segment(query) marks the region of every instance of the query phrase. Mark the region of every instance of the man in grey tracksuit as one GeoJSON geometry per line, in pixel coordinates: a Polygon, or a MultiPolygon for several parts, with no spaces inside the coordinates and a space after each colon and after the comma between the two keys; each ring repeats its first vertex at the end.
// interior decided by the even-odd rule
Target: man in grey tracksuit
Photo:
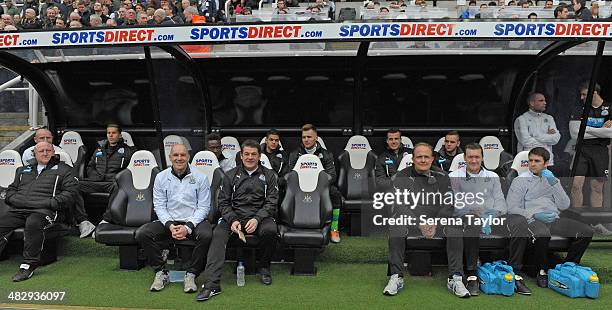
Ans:
{"type": "Polygon", "coordinates": [[[554,119],[551,115],[544,113],[546,106],[546,101],[544,95],[540,93],[531,93],[528,97],[527,102],[529,106],[529,110],[517,118],[514,123],[514,131],[517,137],[518,142],[517,147],[517,152],[530,150],[535,147],[543,147],[548,151],[551,157],[548,164],[551,166],[554,165],[553,159],[552,146],[557,144],[560,139],[560,134],[556,126],[554,119]]]}

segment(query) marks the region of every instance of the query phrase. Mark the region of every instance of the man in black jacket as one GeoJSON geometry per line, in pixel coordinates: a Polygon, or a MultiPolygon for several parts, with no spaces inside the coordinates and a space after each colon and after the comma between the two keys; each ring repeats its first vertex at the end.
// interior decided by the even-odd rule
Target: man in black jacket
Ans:
{"type": "Polygon", "coordinates": [[[23,261],[18,272],[13,276],[13,281],[17,282],[29,279],[39,263],[45,237],[45,230],[62,218],[62,212],[70,207],[78,190],[78,182],[72,173],[72,168],[59,161],[59,157],[55,155],[53,147],[49,142],[39,142],[35,148],[35,156],[36,162],[20,168],[16,173],[14,182],[10,185],[6,193],[5,202],[7,206],[0,219],[0,254],[6,245],[13,230],[24,226],[24,240],[23,261]]]}
{"type": "MultiPolygon", "coordinates": [[[[98,146],[95,150],[87,166],[87,175],[85,179],[79,182],[79,187],[81,195],[77,195],[77,202],[75,206],[75,219],[77,223],[81,223],[87,219],[87,214],[84,207],[83,195],[87,193],[112,193],[115,188],[115,175],[127,167],[134,150],[125,143],[121,136],[121,127],[116,124],[108,124],[106,131],[107,140],[98,141],[98,146]]],[[[91,225],[79,225],[81,238],[85,238],[95,230],[95,226],[91,225]]],[[[104,215],[105,220],[109,222],[110,216],[107,209],[104,215]]]]}
{"type": "Polygon", "coordinates": [[[433,148],[427,143],[417,143],[413,152],[413,166],[398,172],[393,180],[393,184],[400,192],[407,191],[407,193],[420,194],[422,199],[409,200],[401,205],[393,205],[391,213],[393,218],[402,218],[413,217],[415,221],[406,225],[394,225],[390,226],[388,263],[390,280],[382,293],[392,296],[396,295],[403,286],[404,263],[406,246],[406,239],[408,235],[418,236],[422,235],[426,238],[434,238],[438,226],[429,222],[421,222],[422,219],[431,221],[452,216],[454,205],[447,203],[448,199],[438,199],[449,194],[453,195],[449,177],[446,173],[431,168],[434,158],[433,148]]]}
{"type": "Polygon", "coordinates": [[[292,167],[289,166],[289,158],[286,152],[281,149],[280,142],[280,133],[274,129],[270,129],[266,134],[266,138],[264,143],[260,145],[261,152],[267,156],[274,171],[280,177],[284,176],[292,167]]]}
{"type": "Polygon", "coordinates": [[[412,153],[412,149],[406,146],[401,143],[401,132],[397,129],[388,129],[386,136],[386,141],[387,147],[385,151],[378,156],[375,167],[375,178],[377,190],[382,191],[386,191],[391,190],[393,186],[391,178],[395,175],[399,167],[401,160],[407,155],[412,153]]]}
{"type": "Polygon", "coordinates": [[[446,134],[444,141],[444,144],[440,150],[436,154],[435,162],[435,166],[440,168],[446,172],[449,172],[450,167],[455,156],[464,152],[460,147],[460,134],[456,131],[451,131],[446,134]]]}
{"type": "Polygon", "coordinates": [[[270,263],[276,247],[278,235],[275,219],[278,201],[278,189],[276,173],[260,165],[260,153],[259,144],[253,140],[245,140],[241,146],[241,156],[242,164],[228,171],[224,179],[218,199],[218,206],[221,216],[214,230],[204,274],[205,281],[202,291],[197,297],[197,301],[205,301],[221,292],[220,283],[225,256],[225,249],[229,238],[238,238],[240,234],[256,234],[260,240],[259,247],[262,251],[259,263],[259,276],[262,283],[269,286],[272,282],[270,263]]]}
{"type": "Polygon", "coordinates": [[[306,124],[302,126],[301,144],[298,149],[292,152],[289,157],[289,168],[292,169],[301,155],[308,154],[312,154],[316,156],[321,160],[324,170],[331,177],[329,191],[330,197],[333,207],[333,215],[330,234],[330,240],[335,243],[340,242],[340,237],[338,225],[341,205],[342,207],[342,195],[336,185],[337,183],[337,178],[334,160],[334,155],[329,151],[323,148],[317,141],[318,138],[317,131],[314,125],[310,124],[306,124]]]}

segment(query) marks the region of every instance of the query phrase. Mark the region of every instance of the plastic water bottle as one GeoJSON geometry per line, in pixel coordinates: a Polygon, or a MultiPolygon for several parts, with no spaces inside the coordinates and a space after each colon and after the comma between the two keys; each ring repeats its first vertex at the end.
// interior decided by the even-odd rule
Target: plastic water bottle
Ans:
{"type": "Polygon", "coordinates": [[[244,286],[245,286],[245,268],[243,264],[244,263],[240,261],[238,264],[237,270],[236,275],[237,273],[237,286],[241,287],[244,286]]]}

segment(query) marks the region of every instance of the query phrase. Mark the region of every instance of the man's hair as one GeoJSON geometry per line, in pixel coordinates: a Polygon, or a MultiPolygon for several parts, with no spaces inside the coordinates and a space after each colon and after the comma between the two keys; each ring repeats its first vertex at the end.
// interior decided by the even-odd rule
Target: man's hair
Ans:
{"type": "MultiPolygon", "coordinates": [[[[589,86],[589,81],[585,81],[581,83],[579,87],[579,91],[586,90],[588,90],[589,86]]],[[[601,89],[600,85],[597,83],[595,83],[594,90],[595,92],[600,93],[601,89]]]]}
{"type": "Polygon", "coordinates": [[[280,132],[278,130],[274,129],[270,129],[270,130],[266,132],[266,138],[270,136],[271,135],[276,135],[280,137],[280,132]]]}
{"type": "Polygon", "coordinates": [[[548,162],[550,158],[550,154],[549,151],[542,147],[535,147],[529,151],[528,156],[534,155],[542,157],[544,160],[544,162],[548,162]]]}
{"type": "Polygon", "coordinates": [[[563,11],[564,8],[566,8],[566,5],[562,4],[560,5],[559,5],[555,8],[553,14],[554,12],[554,17],[557,18],[559,14],[563,11]]]}
{"type": "Polygon", "coordinates": [[[109,123],[108,125],[107,123],[106,129],[111,128],[116,128],[119,132],[120,134],[122,131],[122,129],[120,125],[115,123],[109,123]]]}
{"type": "Polygon", "coordinates": [[[386,134],[387,138],[389,134],[391,134],[400,133],[400,137],[401,135],[401,131],[397,128],[389,128],[391,129],[387,130],[386,134]]]}
{"type": "Polygon", "coordinates": [[[430,144],[423,142],[419,142],[414,145],[414,149],[415,151],[417,147],[425,147],[429,149],[431,153],[432,157],[434,155],[434,151],[432,146],[430,144]]]}
{"type": "Polygon", "coordinates": [[[534,101],[537,95],[542,95],[543,97],[543,94],[538,92],[530,92],[527,97],[527,101],[528,105],[533,101],[534,101]]]}
{"type": "Polygon", "coordinates": [[[248,147],[256,149],[259,154],[260,152],[259,145],[256,140],[250,139],[246,139],[241,145],[241,153],[243,152],[245,147],[248,147]]]}
{"type": "Polygon", "coordinates": [[[190,6],[186,8],[185,8],[183,13],[186,14],[184,13],[189,13],[193,15],[198,15],[198,10],[194,7],[190,6]]]}
{"type": "Polygon", "coordinates": [[[467,144],[465,147],[465,151],[467,154],[467,150],[479,150],[481,155],[483,155],[483,149],[481,145],[477,143],[472,142],[472,143],[467,144]]]}
{"type": "Polygon", "coordinates": [[[306,124],[302,126],[301,130],[302,132],[312,130],[316,133],[317,133],[317,131],[316,127],[312,124],[306,124]]]}
{"type": "Polygon", "coordinates": [[[206,136],[206,142],[208,143],[210,141],[219,141],[221,140],[221,136],[217,133],[211,133],[206,136]]]}
{"type": "Polygon", "coordinates": [[[453,135],[457,136],[460,141],[460,135],[458,131],[454,130],[451,130],[453,131],[449,131],[448,134],[447,132],[445,136],[452,135],[453,135]]]}

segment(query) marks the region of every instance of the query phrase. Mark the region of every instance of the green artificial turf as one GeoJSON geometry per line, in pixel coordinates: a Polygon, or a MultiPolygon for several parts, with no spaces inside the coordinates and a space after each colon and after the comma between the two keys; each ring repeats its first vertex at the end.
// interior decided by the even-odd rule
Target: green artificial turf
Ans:
{"type": "Polygon", "coordinates": [[[406,288],[394,297],[382,296],[382,290],[386,283],[386,242],[384,238],[344,238],[341,244],[329,246],[316,263],[319,271],[317,276],[289,276],[290,264],[275,264],[272,269],[274,282],[272,286],[266,287],[259,283],[255,276],[247,276],[247,285],[241,288],[236,286],[231,264],[227,263],[222,282],[223,293],[204,303],[196,303],[194,294],[182,293],[182,283],[173,283],[162,292],[152,294],[148,289],[153,277],[152,271],[148,268],[133,272],[125,272],[117,270],[118,256],[116,249],[97,244],[92,239],[82,240],[70,236],[65,242],[63,253],[58,262],[37,269],[33,278],[17,284],[10,281],[20,262],[18,256],[0,263],[0,303],[6,303],[6,294],[11,291],[66,291],[66,299],[62,305],[180,309],[238,309],[261,308],[286,309],[356,309],[435,308],[506,309],[612,309],[612,243],[602,243],[592,244],[582,262],[598,271],[603,282],[599,299],[595,300],[566,298],[548,289],[537,288],[534,281],[529,278],[528,285],[535,291],[533,296],[518,296],[508,297],[483,295],[465,300],[460,300],[446,291],[445,281],[446,269],[438,266],[433,277],[407,277],[406,288]]]}

